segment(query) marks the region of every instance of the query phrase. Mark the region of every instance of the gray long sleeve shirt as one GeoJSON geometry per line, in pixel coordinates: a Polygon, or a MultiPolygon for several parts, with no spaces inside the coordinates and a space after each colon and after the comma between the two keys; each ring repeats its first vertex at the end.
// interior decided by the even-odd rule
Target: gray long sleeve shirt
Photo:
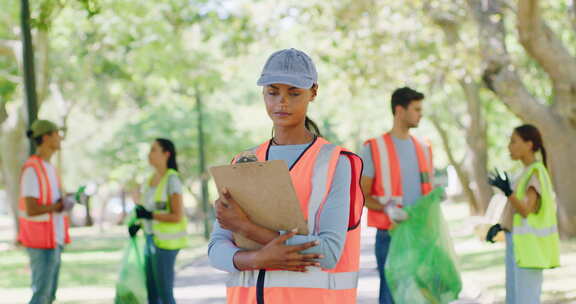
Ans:
{"type": "MultiPolygon", "coordinates": [[[[349,160],[344,156],[340,156],[337,165],[329,194],[320,216],[319,235],[296,235],[287,241],[286,245],[294,245],[312,241],[319,241],[319,245],[306,250],[302,253],[310,253],[321,254],[325,258],[318,260],[322,268],[330,269],[335,267],[341,255],[344,245],[348,227],[350,198],[351,168],[349,160]]],[[[208,247],[208,253],[210,261],[213,267],[228,272],[235,272],[240,271],[233,265],[233,256],[242,249],[235,246],[231,231],[221,228],[216,220],[208,247]]],[[[306,148],[308,144],[299,145],[271,146],[269,152],[269,160],[284,160],[290,168],[306,148]]]]}

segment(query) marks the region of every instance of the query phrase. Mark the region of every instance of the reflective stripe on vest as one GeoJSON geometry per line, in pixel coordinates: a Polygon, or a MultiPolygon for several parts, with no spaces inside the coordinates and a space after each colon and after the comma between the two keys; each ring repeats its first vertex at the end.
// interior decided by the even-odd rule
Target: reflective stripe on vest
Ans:
{"type": "MultiPolygon", "coordinates": [[[[322,146],[317,157],[314,168],[314,172],[312,182],[312,189],[309,200],[308,214],[314,214],[315,216],[308,219],[308,227],[311,234],[317,234],[319,227],[319,218],[321,214],[323,204],[327,197],[332,178],[329,174],[330,161],[339,150],[338,146],[329,143],[322,146]]],[[[261,152],[266,150],[265,148],[255,147],[237,155],[233,160],[232,163],[234,163],[242,157],[256,155],[260,160],[265,159],[266,154],[261,152]]],[[[357,212],[361,213],[361,209],[357,212]]]]}
{"type": "MultiPolygon", "coordinates": [[[[56,233],[53,221],[52,213],[46,213],[35,216],[29,216],[27,212],[26,197],[21,195],[19,199],[18,210],[18,217],[19,225],[18,240],[24,247],[43,249],[51,249],[56,247],[56,233]]],[[[36,155],[32,155],[25,163],[22,169],[20,179],[21,186],[23,175],[26,169],[31,168],[34,170],[38,181],[39,191],[38,204],[48,206],[53,204],[52,187],[46,169],[41,158],[36,155]]],[[[69,230],[69,222],[67,216],[64,216],[64,243],[70,243],[69,230]]],[[[60,180],[57,175],[58,188],[61,188],[60,180]]]]}
{"type": "MultiPolygon", "coordinates": [[[[411,139],[414,145],[416,152],[418,162],[419,166],[421,185],[421,191],[424,196],[432,191],[433,169],[432,161],[431,156],[431,149],[422,147],[423,146],[415,137],[411,136],[411,139]]],[[[427,145],[429,147],[431,146],[427,145]]]]}
{"type": "Polygon", "coordinates": [[[529,182],[532,176],[536,176],[541,185],[540,194],[540,206],[537,213],[531,213],[525,218],[518,214],[514,215],[513,235],[514,255],[518,266],[524,268],[537,268],[541,269],[558,267],[560,264],[560,258],[559,237],[557,225],[557,212],[552,183],[545,166],[540,162],[535,162],[530,166],[520,178],[517,184],[514,194],[516,198],[522,201],[525,199],[529,182]]]}
{"type": "MultiPolygon", "coordinates": [[[[39,191],[38,203],[42,205],[52,205],[52,188],[45,168],[42,160],[37,156],[31,156],[29,160],[25,164],[22,171],[21,180],[21,185],[24,171],[29,168],[33,168],[38,179],[39,191]]],[[[25,210],[25,205],[23,205],[21,210],[25,210]]]]}
{"type": "MultiPolygon", "coordinates": [[[[403,194],[400,164],[396,149],[390,132],[381,136],[367,141],[370,147],[372,155],[375,174],[371,191],[371,195],[382,204],[386,204],[390,202],[400,205],[403,203],[403,194]]],[[[429,144],[424,145],[412,135],[411,139],[414,145],[419,167],[422,196],[431,192],[433,187],[433,169],[432,150],[429,144]]],[[[368,209],[368,225],[380,229],[390,229],[391,223],[386,213],[368,209]]]]}
{"type": "Polygon", "coordinates": [[[331,182],[331,178],[329,178],[329,167],[331,158],[334,152],[337,151],[337,146],[330,144],[326,144],[322,146],[315,162],[312,180],[312,191],[310,195],[308,206],[308,228],[310,233],[314,235],[318,235],[319,225],[319,220],[321,213],[322,207],[328,195],[331,182]]]}
{"type": "Polygon", "coordinates": [[[394,150],[393,142],[390,147],[390,142],[385,142],[384,137],[380,137],[376,138],[377,149],[380,157],[380,168],[374,168],[380,170],[381,182],[381,186],[383,190],[383,195],[378,197],[381,204],[385,204],[392,200],[398,204],[402,204],[402,190],[400,180],[399,182],[400,172],[399,165],[395,149],[394,150]],[[393,183],[393,177],[394,179],[394,186],[393,183]]]}
{"type": "Polygon", "coordinates": [[[187,233],[188,232],[184,231],[173,233],[166,233],[160,232],[157,230],[154,231],[154,236],[160,240],[177,240],[181,238],[185,238],[187,237],[187,233]]]}
{"type": "MultiPolygon", "coordinates": [[[[388,133],[383,136],[376,138],[377,150],[379,152],[380,168],[374,168],[380,170],[382,188],[384,192],[378,199],[385,204],[391,199],[397,203],[402,203],[403,190],[399,160],[393,140],[391,135],[388,133]]],[[[426,145],[426,149],[416,137],[410,136],[411,139],[414,144],[419,167],[422,189],[422,196],[427,194],[433,189],[426,185],[432,183],[433,174],[432,167],[431,150],[430,145],[426,145]]]]}
{"type": "Polygon", "coordinates": [[[25,210],[18,210],[18,215],[19,217],[29,221],[36,222],[48,222],[50,219],[50,215],[47,213],[41,214],[43,215],[33,216],[29,216],[25,210]]]}
{"type": "MultiPolygon", "coordinates": [[[[319,288],[332,290],[353,289],[357,287],[359,276],[358,272],[351,272],[333,273],[322,271],[316,267],[309,267],[307,273],[294,272],[290,271],[269,271],[265,273],[264,288],[277,287],[304,288],[319,288]]],[[[226,284],[229,287],[252,287],[257,285],[259,271],[245,271],[234,273],[230,275],[226,284]]]]}
{"type": "MultiPolygon", "coordinates": [[[[188,243],[186,230],[187,226],[187,218],[183,213],[181,220],[175,223],[171,222],[163,222],[155,220],[152,221],[153,223],[152,227],[155,245],[160,248],[170,250],[180,249],[186,247],[188,243]]],[[[162,178],[157,187],[154,194],[154,199],[155,213],[165,214],[169,214],[171,211],[170,199],[167,192],[167,185],[169,177],[173,175],[178,175],[177,170],[169,169],[162,178]]]]}
{"type": "MultiPolygon", "coordinates": [[[[360,248],[359,228],[357,224],[360,218],[352,220],[355,227],[347,232],[346,239],[340,258],[334,269],[327,270],[316,267],[308,267],[309,271],[305,273],[277,270],[264,270],[242,271],[230,274],[227,282],[228,292],[228,303],[260,303],[273,304],[297,298],[301,295],[307,296],[302,301],[312,301],[321,299],[326,303],[336,303],[351,304],[356,302],[360,248]],[[266,288],[281,288],[268,292],[266,288]]],[[[351,192],[351,204],[360,204],[353,213],[356,218],[360,216],[363,203],[359,181],[359,177],[361,173],[361,159],[350,152],[345,151],[321,138],[316,138],[314,142],[303,152],[298,161],[294,163],[290,171],[292,181],[300,201],[303,212],[308,224],[310,235],[318,235],[321,223],[319,221],[321,213],[330,190],[336,166],[341,153],[351,153],[348,157],[352,164],[352,170],[359,170],[352,175],[358,185],[352,184],[355,190],[351,192]]],[[[255,149],[250,150],[239,155],[255,154],[259,161],[266,161],[270,143],[266,142],[255,149]]],[[[234,161],[239,160],[238,155],[234,161]]]]}
{"type": "Polygon", "coordinates": [[[532,227],[529,223],[527,218],[522,218],[521,221],[521,226],[514,226],[513,229],[513,234],[519,235],[526,234],[531,234],[540,237],[544,237],[549,236],[549,235],[558,233],[558,229],[556,225],[551,226],[542,228],[538,228],[532,227]]]}

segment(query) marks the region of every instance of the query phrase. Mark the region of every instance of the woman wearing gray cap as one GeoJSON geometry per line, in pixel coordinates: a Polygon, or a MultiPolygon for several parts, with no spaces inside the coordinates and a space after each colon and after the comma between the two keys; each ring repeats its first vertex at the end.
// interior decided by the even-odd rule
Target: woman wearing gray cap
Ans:
{"type": "Polygon", "coordinates": [[[318,93],[317,74],[314,64],[308,55],[296,49],[285,49],[272,54],[265,65],[258,83],[263,89],[263,97],[267,112],[273,123],[273,137],[255,149],[243,153],[253,154],[258,161],[284,160],[290,169],[290,173],[304,216],[308,223],[309,235],[295,235],[295,232],[273,231],[253,223],[229,193],[224,190],[216,202],[217,221],[209,243],[209,256],[213,267],[229,272],[227,283],[227,303],[275,303],[355,303],[358,277],[360,242],[360,218],[364,201],[359,182],[362,165],[360,157],[329,142],[320,136],[318,128],[307,115],[308,106],[314,101],[318,93]],[[262,245],[260,250],[245,250],[237,247],[233,240],[232,233],[238,233],[262,245]]]}

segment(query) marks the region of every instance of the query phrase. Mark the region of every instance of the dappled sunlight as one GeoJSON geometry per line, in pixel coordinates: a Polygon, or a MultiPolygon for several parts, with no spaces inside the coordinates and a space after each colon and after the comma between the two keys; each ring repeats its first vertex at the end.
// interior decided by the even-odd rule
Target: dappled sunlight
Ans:
{"type": "MultiPolygon", "coordinates": [[[[224,302],[226,274],[212,268],[207,258],[207,245],[216,215],[215,201],[220,195],[209,168],[229,164],[236,154],[269,141],[277,146],[321,137],[361,156],[381,165],[370,180],[375,209],[385,203],[400,215],[409,204],[404,178],[421,189],[444,186],[447,199],[442,206],[464,286],[459,303],[504,303],[506,242],[496,223],[507,203],[514,205],[513,211],[547,223],[543,228],[529,221],[517,233],[517,249],[542,265],[544,258],[523,249],[539,246],[555,257],[554,246],[540,246],[545,242],[556,244],[556,232],[561,236],[561,267],[544,271],[543,304],[576,303],[576,0],[533,1],[523,0],[414,0],[392,1],[356,0],[175,0],[165,1],[143,0],[0,0],[0,304],[24,304],[31,295],[31,263],[27,250],[15,242],[19,232],[21,242],[32,248],[54,248],[58,238],[37,231],[64,228],[57,215],[66,206],[72,241],[63,251],[57,304],[112,304],[121,267],[127,265],[124,253],[129,240],[127,222],[138,214],[154,223],[142,230],[142,222],[131,221],[131,234],[154,231],[156,239],[168,250],[182,247],[185,231],[191,246],[180,251],[175,262],[177,303],[211,304],[224,302]],[[390,132],[413,137],[432,147],[418,152],[417,161],[380,152],[388,163],[376,161],[365,141],[390,132]],[[271,53],[294,47],[311,57],[300,72],[288,60],[269,70],[262,69],[271,53]],[[147,193],[166,168],[161,164],[165,157],[178,174],[177,191],[161,197],[147,193]],[[46,169],[44,162],[54,165],[45,179],[49,187],[24,173],[27,165],[46,169]],[[538,178],[525,187],[517,181],[525,167],[537,166],[538,178]],[[393,92],[406,86],[420,93],[395,106],[393,92]],[[283,78],[307,83],[297,87],[266,91],[283,78]],[[157,137],[173,142],[172,149],[158,149],[157,137]],[[270,83],[258,86],[258,78],[275,74],[270,83]],[[529,123],[530,135],[520,134],[517,127],[529,123]],[[177,220],[188,220],[187,232],[183,225],[172,231],[177,220]],[[40,120],[49,120],[52,127],[33,127],[40,120]],[[413,175],[397,173],[414,164],[413,175]],[[484,241],[489,229],[496,243],[484,241]],[[539,212],[543,205],[558,213],[539,212]],[[529,192],[522,200],[508,199],[529,192]],[[541,243],[529,244],[531,234],[541,243]],[[392,208],[391,201],[406,200],[392,208]],[[25,162],[30,155],[39,163],[25,162]],[[156,214],[140,205],[156,208],[156,214]],[[274,101],[280,109],[270,110],[274,101]],[[54,196],[62,191],[60,203],[54,196]]],[[[367,227],[366,210],[363,217],[358,304],[376,303],[380,281],[374,251],[375,230],[367,227]]],[[[144,267],[136,262],[122,277],[144,267]]],[[[381,228],[388,227],[388,220],[380,214],[381,228]]],[[[56,251],[29,250],[47,256],[56,251]]],[[[306,196],[298,193],[302,208],[306,196]]],[[[294,181],[306,181],[293,174],[294,181]]],[[[139,279],[140,295],[144,284],[139,279]]]]}

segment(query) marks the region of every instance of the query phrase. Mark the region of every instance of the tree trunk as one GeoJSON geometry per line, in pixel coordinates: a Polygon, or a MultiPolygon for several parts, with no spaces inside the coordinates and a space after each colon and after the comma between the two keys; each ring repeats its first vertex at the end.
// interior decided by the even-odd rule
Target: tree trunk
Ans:
{"type": "Polygon", "coordinates": [[[572,30],[576,33],[576,0],[571,0],[570,3],[570,18],[572,26],[572,30]]]}
{"type": "Polygon", "coordinates": [[[576,174],[576,130],[573,128],[561,128],[555,125],[540,125],[544,137],[548,155],[548,165],[550,169],[557,197],[558,205],[558,217],[561,232],[563,236],[576,236],[576,188],[574,185],[576,174]]]}
{"type": "MultiPolygon", "coordinates": [[[[6,187],[7,200],[12,213],[14,232],[14,240],[17,240],[18,226],[18,208],[21,168],[29,152],[29,145],[26,139],[26,134],[28,118],[28,107],[23,105],[13,109],[4,119],[4,121],[0,126],[0,152],[2,155],[0,168],[6,187]]],[[[5,41],[0,43],[1,55],[6,55],[17,60],[21,72],[24,68],[21,44],[10,41],[5,41]]],[[[48,33],[44,31],[37,32],[43,37],[35,42],[41,52],[36,52],[37,58],[41,67],[48,67],[47,61],[49,57],[42,52],[48,52],[49,46],[48,33]]],[[[47,83],[48,79],[43,79],[49,75],[47,71],[40,74],[40,83],[47,83]]],[[[43,99],[37,99],[38,110],[40,107],[43,99]]],[[[41,94],[44,99],[46,94],[41,94]]],[[[23,88],[23,82],[19,86],[23,88]]]]}
{"type": "Polygon", "coordinates": [[[86,227],[90,227],[93,226],[93,218],[91,212],[92,211],[91,206],[91,197],[87,197],[85,204],[86,204],[85,207],[85,225],[86,227]]]}
{"type": "Polygon", "coordinates": [[[483,210],[471,186],[470,176],[466,171],[462,163],[458,162],[452,152],[452,148],[450,142],[449,136],[446,130],[442,125],[439,119],[433,115],[429,117],[441,137],[443,148],[447,155],[450,164],[454,167],[461,184],[464,192],[468,200],[468,204],[470,208],[470,214],[475,215],[481,214],[483,210]]]}
{"type": "MultiPolygon", "coordinates": [[[[36,86],[35,60],[30,21],[30,15],[29,0],[20,0],[21,6],[20,5],[21,16],[21,36],[23,48],[22,49],[24,84],[25,93],[24,95],[26,102],[28,114],[27,119],[29,127],[36,119],[38,112],[38,102],[36,86]]],[[[30,153],[34,153],[35,146],[33,140],[30,138],[30,153]]]]}
{"type": "Polygon", "coordinates": [[[479,92],[479,86],[474,82],[463,79],[460,83],[466,97],[467,111],[470,116],[470,120],[469,124],[466,128],[466,139],[469,157],[468,162],[469,172],[471,172],[473,182],[471,186],[476,194],[479,210],[479,214],[484,214],[493,195],[493,190],[487,181],[488,172],[487,168],[488,164],[488,152],[486,122],[482,110],[482,103],[479,92]]]}
{"type": "Polygon", "coordinates": [[[1,129],[0,146],[0,152],[2,156],[0,168],[4,178],[5,184],[5,188],[10,209],[12,212],[13,225],[15,234],[13,239],[16,240],[18,229],[18,206],[20,182],[19,178],[22,165],[26,158],[28,149],[28,143],[25,136],[26,129],[24,108],[22,107],[15,111],[3,125],[1,129]]]}
{"type": "Polygon", "coordinates": [[[211,206],[209,203],[209,199],[208,184],[209,176],[206,170],[205,157],[204,135],[203,128],[203,113],[202,108],[203,102],[199,87],[196,85],[195,92],[197,119],[198,136],[199,156],[199,174],[201,185],[202,203],[202,207],[204,219],[204,237],[207,241],[210,236],[212,220],[212,213],[211,206]]]}
{"type": "MultiPolygon", "coordinates": [[[[29,145],[26,139],[26,124],[27,120],[26,107],[22,105],[14,108],[9,112],[4,112],[0,126],[0,152],[3,156],[0,160],[0,172],[5,183],[6,197],[12,217],[13,221],[14,242],[16,242],[18,234],[18,208],[20,188],[20,175],[21,167],[27,157],[29,145]]],[[[4,40],[0,42],[0,54],[9,57],[17,62],[20,71],[24,70],[22,42],[14,40],[8,41],[4,40]]],[[[20,88],[24,84],[20,83],[20,88]]]]}
{"type": "MultiPolygon", "coordinates": [[[[474,200],[471,207],[471,213],[475,215],[484,214],[493,195],[493,191],[487,180],[488,171],[487,170],[488,155],[487,134],[486,123],[482,109],[482,101],[480,97],[480,88],[477,82],[468,72],[463,75],[456,75],[459,79],[459,83],[463,91],[465,98],[468,117],[468,124],[459,123],[464,127],[466,141],[468,158],[464,160],[466,168],[455,161],[451,161],[463,185],[465,184],[465,191],[469,197],[473,196],[474,200]]],[[[446,46],[450,47],[452,58],[460,55],[460,49],[455,46],[462,46],[459,30],[461,26],[457,17],[440,9],[435,9],[427,6],[426,10],[432,19],[434,23],[442,29],[446,46]]],[[[448,143],[447,133],[441,131],[441,126],[437,120],[435,126],[441,134],[443,142],[448,143]]],[[[451,70],[461,70],[467,68],[449,63],[451,70]]],[[[451,149],[451,145],[447,144],[445,149],[451,149]]],[[[453,118],[458,120],[458,116],[453,118]]]]}
{"type": "Polygon", "coordinates": [[[487,87],[491,90],[507,105],[510,110],[526,122],[536,125],[542,133],[549,156],[549,165],[557,196],[560,232],[564,236],[576,236],[576,188],[573,184],[576,164],[576,122],[574,109],[576,104],[576,89],[567,89],[566,85],[575,88],[574,83],[565,81],[574,79],[573,75],[563,79],[563,75],[570,75],[574,69],[574,58],[570,57],[555,35],[540,18],[537,0],[519,1],[518,24],[522,43],[528,54],[539,63],[550,77],[553,84],[555,103],[550,106],[530,94],[513,65],[505,43],[506,30],[504,26],[502,5],[501,1],[468,0],[469,7],[479,27],[479,38],[483,64],[483,79],[487,87]],[[544,51],[543,44],[553,49],[544,51]],[[542,36],[534,35],[542,32],[542,36]]]}

